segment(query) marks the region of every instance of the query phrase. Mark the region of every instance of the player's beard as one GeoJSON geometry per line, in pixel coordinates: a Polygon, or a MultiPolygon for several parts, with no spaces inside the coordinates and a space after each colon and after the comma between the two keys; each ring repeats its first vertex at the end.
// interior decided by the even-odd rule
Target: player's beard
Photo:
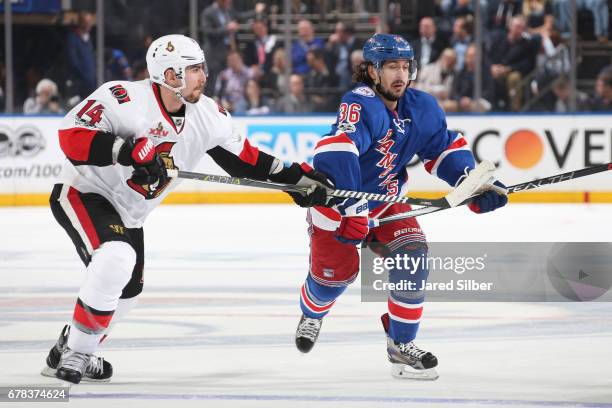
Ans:
{"type": "Polygon", "coordinates": [[[202,89],[196,89],[193,91],[188,95],[183,97],[184,100],[189,103],[197,103],[199,100],[203,92],[202,89]]]}
{"type": "Polygon", "coordinates": [[[375,85],[376,91],[386,99],[393,102],[397,101],[402,97],[406,90],[405,86],[403,90],[400,95],[396,95],[389,90],[384,88],[380,82],[375,85]]]}

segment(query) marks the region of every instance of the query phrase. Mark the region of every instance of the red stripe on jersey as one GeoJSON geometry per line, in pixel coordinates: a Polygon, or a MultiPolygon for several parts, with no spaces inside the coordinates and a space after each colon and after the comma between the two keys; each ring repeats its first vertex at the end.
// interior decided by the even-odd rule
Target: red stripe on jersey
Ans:
{"type": "Polygon", "coordinates": [[[81,128],[71,128],[69,129],[65,129],[59,130],[59,143],[62,150],[66,156],[68,158],[75,161],[88,161],[90,150],[92,142],[98,131],[94,130],[81,128]]]}
{"type": "Polygon", "coordinates": [[[74,310],[73,319],[83,327],[90,329],[94,332],[100,332],[108,327],[112,319],[114,311],[97,311],[87,306],[79,299],[78,299],[74,310]]]}
{"type": "Polygon", "coordinates": [[[464,146],[467,145],[467,140],[466,142],[465,138],[462,137],[460,138],[454,142],[444,150],[450,150],[459,148],[464,146]]]}
{"type": "Polygon", "coordinates": [[[435,159],[425,164],[424,166],[427,172],[431,174],[433,168],[437,161],[437,159],[435,159]]]}
{"type": "Polygon", "coordinates": [[[416,320],[420,319],[423,310],[422,306],[415,308],[406,308],[394,303],[389,298],[388,303],[388,310],[391,315],[404,319],[412,320],[416,320]]]}
{"type": "Polygon", "coordinates": [[[352,140],[344,133],[341,134],[336,136],[326,138],[321,140],[316,144],[315,149],[329,144],[338,143],[349,143],[354,144],[352,140]]]}
{"type": "Polygon", "coordinates": [[[166,120],[172,127],[177,133],[180,133],[184,127],[185,123],[184,119],[180,130],[177,129],[175,123],[169,115],[162,101],[160,92],[159,85],[152,83],[153,92],[159,108],[162,114],[166,120]]]}
{"type": "Polygon", "coordinates": [[[326,217],[332,220],[337,221],[341,221],[342,217],[339,212],[331,208],[327,207],[319,206],[315,206],[316,211],[317,211],[326,217]]]}
{"type": "Polygon", "coordinates": [[[254,166],[256,165],[258,159],[259,153],[258,148],[251,146],[248,140],[249,139],[245,139],[242,150],[239,157],[242,161],[254,166]]]}
{"type": "MultiPolygon", "coordinates": [[[[460,148],[466,145],[467,145],[467,141],[462,137],[461,137],[446,148],[445,151],[456,149],[460,148]]],[[[425,164],[425,169],[430,173],[435,165],[439,158],[439,157],[425,164]]]]}
{"type": "Polygon", "coordinates": [[[322,313],[328,311],[332,307],[335,302],[336,301],[333,301],[329,304],[325,306],[319,306],[314,303],[309,299],[306,291],[305,284],[304,284],[301,289],[301,295],[302,299],[308,308],[317,313],[322,313]]]}
{"type": "Polygon", "coordinates": [[[70,186],[67,196],[69,202],[76,214],[78,219],[86,234],[90,242],[93,249],[97,249],[100,245],[100,240],[94,227],[93,222],[90,217],[79,195],[79,191],[70,186]]]}

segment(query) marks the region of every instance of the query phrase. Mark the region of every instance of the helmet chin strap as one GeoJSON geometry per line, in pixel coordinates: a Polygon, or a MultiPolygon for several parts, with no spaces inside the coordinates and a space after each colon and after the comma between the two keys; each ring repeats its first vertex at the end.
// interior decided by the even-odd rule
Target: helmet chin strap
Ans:
{"type": "Polygon", "coordinates": [[[182,90],[186,88],[186,82],[184,79],[180,78],[179,79],[181,82],[181,86],[176,88],[169,85],[166,82],[162,82],[160,85],[173,92],[180,101],[184,104],[188,103],[187,102],[184,98],[181,92],[182,90]]]}

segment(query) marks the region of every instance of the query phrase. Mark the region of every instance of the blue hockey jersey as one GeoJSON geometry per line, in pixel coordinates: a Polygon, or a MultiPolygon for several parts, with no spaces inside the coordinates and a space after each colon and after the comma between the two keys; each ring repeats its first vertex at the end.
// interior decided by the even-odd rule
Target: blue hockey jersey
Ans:
{"type": "MultiPolygon", "coordinates": [[[[434,97],[424,92],[409,88],[398,102],[396,111],[390,111],[372,89],[360,84],[343,96],[336,121],[332,126],[330,133],[319,141],[315,147],[313,162],[314,168],[328,175],[339,189],[396,195],[405,193],[408,179],[407,165],[416,154],[424,164],[427,171],[454,186],[467,169],[473,169],[475,165],[474,157],[462,134],[447,129],[445,116],[434,97]]],[[[369,206],[372,211],[382,203],[370,202],[369,206]]]]}

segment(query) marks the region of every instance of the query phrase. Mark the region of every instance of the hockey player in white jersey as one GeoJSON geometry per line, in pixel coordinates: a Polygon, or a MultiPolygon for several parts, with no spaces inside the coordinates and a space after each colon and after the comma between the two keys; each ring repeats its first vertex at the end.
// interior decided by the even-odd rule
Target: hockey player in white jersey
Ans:
{"type": "Polygon", "coordinates": [[[333,187],[322,174],[296,163],[286,168],[279,159],[259,151],[234,129],[229,113],[211,99],[202,95],[206,80],[206,64],[204,54],[196,41],[181,35],[168,35],[157,39],[150,45],[146,57],[150,80],[135,82],[111,82],[104,84],[66,115],[59,130],[60,146],[67,158],[61,174],[61,181],[55,185],[50,200],[53,215],[71,238],[80,257],[87,267],[86,276],[78,294],[71,325],[64,327],[57,343],[50,351],[43,375],[54,376],[70,383],[85,381],[108,381],[112,374],[112,365],[93,354],[109,330],[109,323],[118,321],[134,306],[136,297],[142,291],[144,261],[143,224],[147,216],[180,181],[167,177],[166,169],[192,170],[206,153],[230,175],[312,187],[309,194],[290,194],[299,206],[321,205],[327,200],[324,186],[333,187]]]}

